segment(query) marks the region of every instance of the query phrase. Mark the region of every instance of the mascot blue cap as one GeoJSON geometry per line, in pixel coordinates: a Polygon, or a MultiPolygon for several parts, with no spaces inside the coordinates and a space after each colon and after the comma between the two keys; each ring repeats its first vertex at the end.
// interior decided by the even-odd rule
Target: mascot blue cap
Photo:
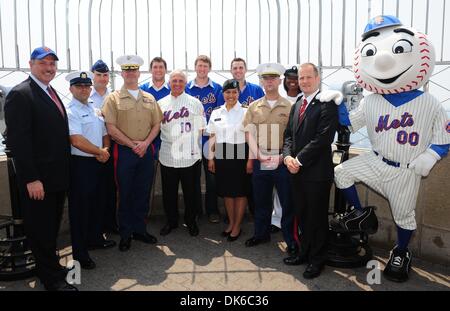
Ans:
{"type": "Polygon", "coordinates": [[[367,25],[364,30],[364,34],[379,29],[392,26],[402,25],[401,21],[396,17],[395,16],[387,15],[379,15],[369,20],[369,21],[367,25]]]}

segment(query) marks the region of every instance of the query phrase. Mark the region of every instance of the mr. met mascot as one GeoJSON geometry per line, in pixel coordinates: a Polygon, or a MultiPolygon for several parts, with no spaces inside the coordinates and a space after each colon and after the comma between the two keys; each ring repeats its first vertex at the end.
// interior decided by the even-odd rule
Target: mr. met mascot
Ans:
{"type": "Polygon", "coordinates": [[[437,161],[447,154],[450,146],[450,121],[443,107],[434,96],[419,90],[428,80],[433,70],[435,61],[434,48],[425,35],[411,28],[404,26],[395,16],[378,16],[370,20],[363,33],[361,42],[355,51],[353,69],[357,82],[365,89],[373,93],[365,97],[357,108],[349,113],[344,105],[339,105],[340,122],[354,132],[366,126],[368,134],[373,150],[344,162],[335,168],[335,182],[337,187],[342,190],[347,201],[354,208],[342,216],[332,220],[331,225],[334,230],[345,232],[358,231],[375,232],[378,224],[373,207],[362,207],[355,186],[355,182],[363,182],[388,199],[397,230],[397,245],[392,249],[389,260],[383,272],[386,278],[400,282],[406,281],[411,267],[411,252],[407,249],[412,235],[416,228],[415,213],[416,201],[422,176],[427,176],[437,161]]]}

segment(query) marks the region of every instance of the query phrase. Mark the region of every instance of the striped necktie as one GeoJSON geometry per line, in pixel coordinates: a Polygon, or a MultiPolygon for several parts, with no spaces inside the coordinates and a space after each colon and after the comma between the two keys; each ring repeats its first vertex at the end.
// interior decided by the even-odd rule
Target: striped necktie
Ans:
{"type": "Polygon", "coordinates": [[[308,104],[307,100],[306,99],[305,97],[303,100],[303,102],[300,108],[299,113],[299,123],[301,123],[304,117],[304,115],[306,108],[308,104]]]}

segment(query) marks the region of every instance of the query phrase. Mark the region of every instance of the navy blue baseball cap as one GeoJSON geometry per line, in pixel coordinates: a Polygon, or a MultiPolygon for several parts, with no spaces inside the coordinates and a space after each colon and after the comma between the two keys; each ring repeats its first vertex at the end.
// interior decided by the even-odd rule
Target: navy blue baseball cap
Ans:
{"type": "Polygon", "coordinates": [[[49,48],[45,46],[35,48],[30,57],[30,60],[37,59],[42,59],[49,55],[51,55],[55,57],[55,60],[59,60],[55,52],[49,48]]]}
{"type": "Polygon", "coordinates": [[[108,66],[107,65],[103,60],[99,59],[98,61],[94,63],[91,69],[92,72],[96,71],[101,73],[105,73],[110,71],[108,66]]]}
{"type": "Polygon", "coordinates": [[[369,20],[369,21],[364,30],[364,34],[379,29],[392,26],[402,25],[402,23],[397,17],[390,15],[379,15],[369,20]]]}

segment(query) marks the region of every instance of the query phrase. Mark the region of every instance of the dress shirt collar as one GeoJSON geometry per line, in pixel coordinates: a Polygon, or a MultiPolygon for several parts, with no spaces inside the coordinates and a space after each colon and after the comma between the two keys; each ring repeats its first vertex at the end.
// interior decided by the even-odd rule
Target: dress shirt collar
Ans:
{"type": "MultiPolygon", "coordinates": [[[[311,102],[316,96],[320,91],[319,89],[317,90],[312,94],[307,97],[306,98],[306,99],[309,105],[311,102]]],[[[303,98],[305,98],[304,96],[303,94],[303,98]]],[[[313,102],[312,104],[314,104],[313,102]]]]}
{"type": "Polygon", "coordinates": [[[43,83],[39,80],[31,73],[30,72],[30,76],[39,86],[40,87],[48,94],[47,87],[51,85],[47,85],[43,83]]]}
{"type": "Polygon", "coordinates": [[[105,94],[103,96],[99,94],[95,88],[96,87],[93,87],[91,92],[91,96],[90,94],[91,98],[93,96],[97,96],[102,97],[102,98],[107,96],[110,92],[108,88],[106,90],[105,94]]]}
{"type": "Polygon", "coordinates": [[[155,91],[159,91],[164,88],[169,89],[170,89],[167,82],[163,82],[165,83],[160,87],[158,88],[154,85],[153,81],[151,82],[149,82],[149,88],[153,88],[155,91]]]}
{"type": "Polygon", "coordinates": [[[195,87],[202,88],[209,86],[212,88],[214,87],[211,79],[209,77],[208,79],[208,84],[204,85],[206,86],[201,86],[197,85],[195,81],[196,81],[195,79],[189,82],[188,88],[191,89],[195,86],[195,87]]]}

